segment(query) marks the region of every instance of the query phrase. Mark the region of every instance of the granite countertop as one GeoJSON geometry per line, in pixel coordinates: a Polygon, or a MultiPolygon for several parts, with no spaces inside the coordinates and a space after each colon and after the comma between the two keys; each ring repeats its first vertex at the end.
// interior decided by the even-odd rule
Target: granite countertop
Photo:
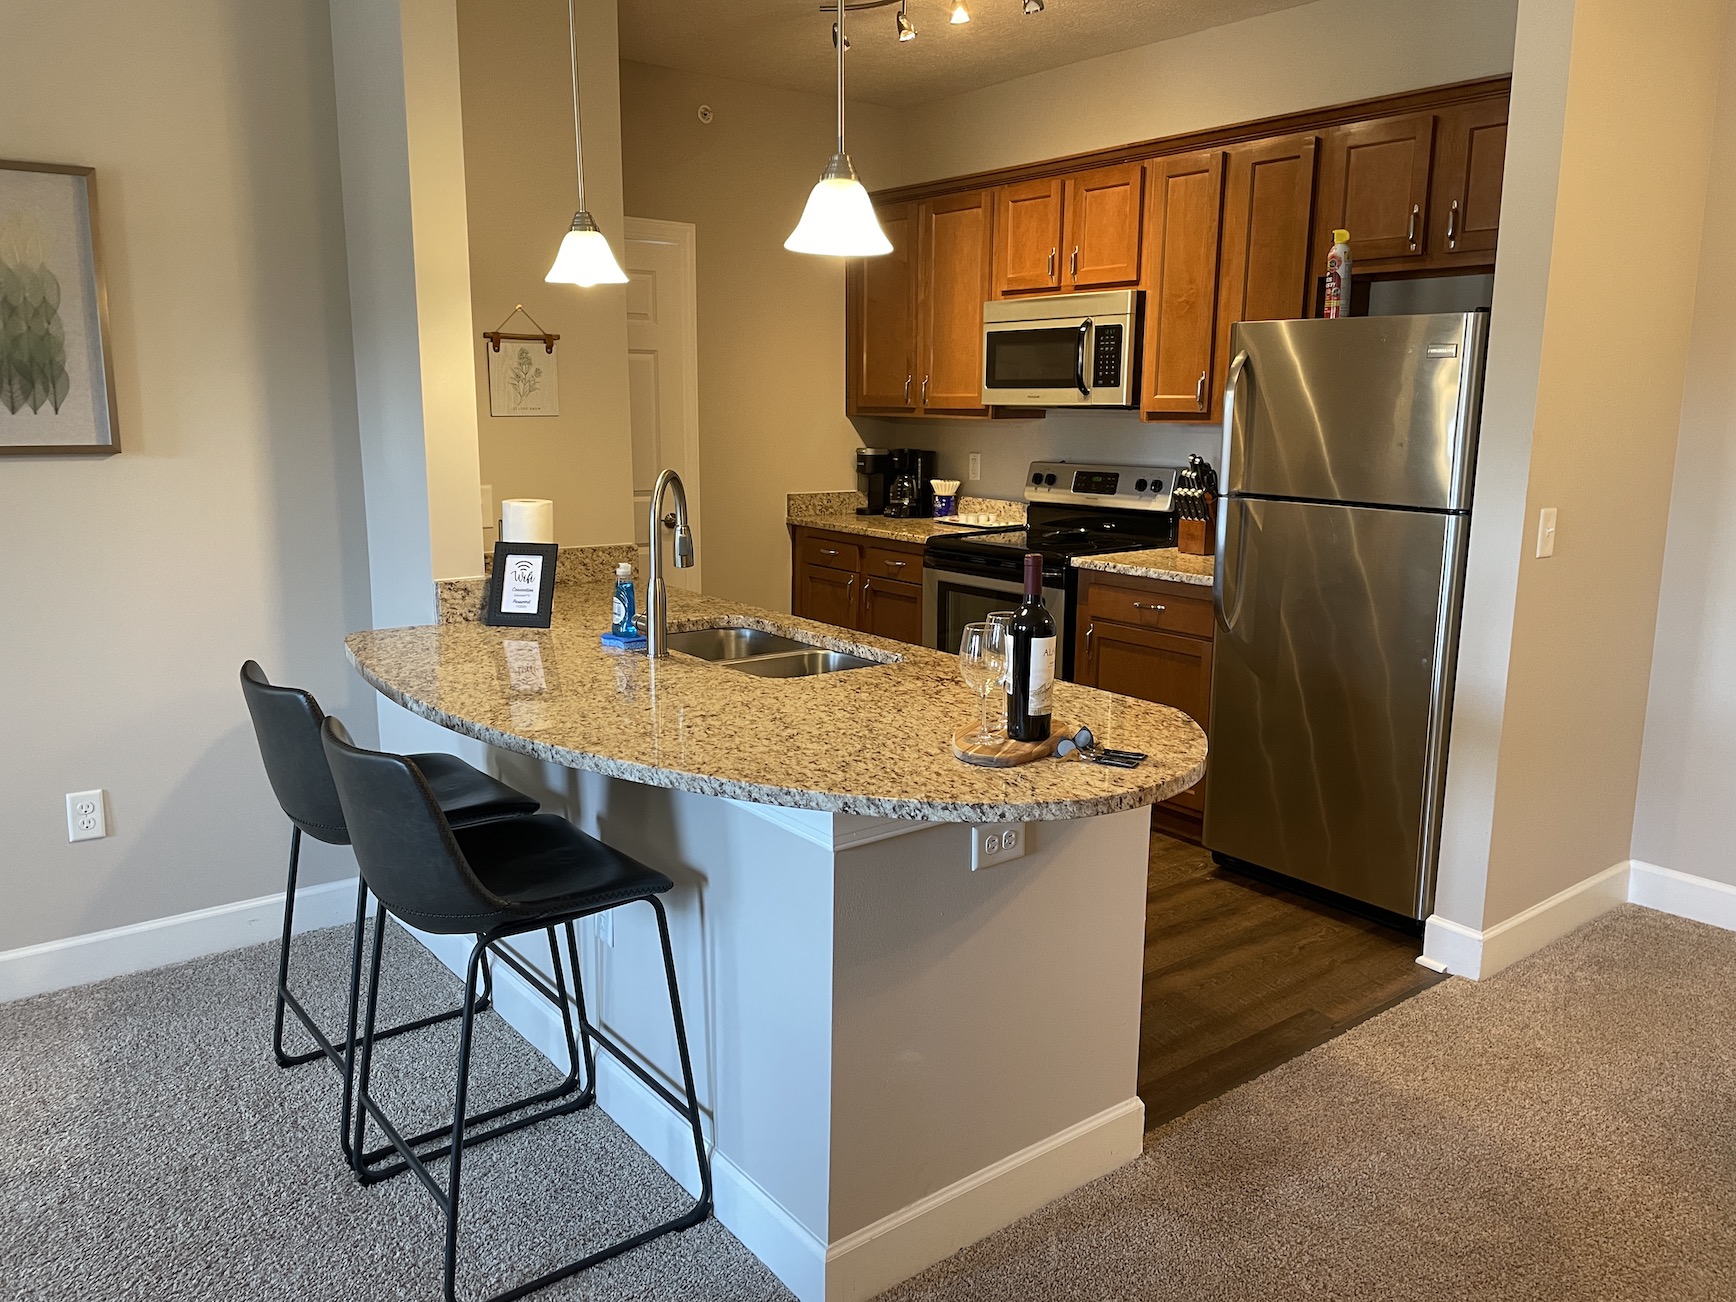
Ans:
{"type": "Polygon", "coordinates": [[[976,700],[961,681],[954,658],[931,650],[676,590],[670,592],[670,631],[715,626],[755,627],[876,660],[873,666],[799,679],[766,680],[677,653],[660,662],[600,646],[612,589],[605,582],[557,585],[554,626],[548,630],[503,629],[468,623],[357,632],[345,640],[350,659],[368,682],[412,712],[468,736],[551,762],[652,785],[779,806],[942,822],[1039,821],[1091,817],[1152,804],[1188,788],[1203,774],[1206,746],[1203,732],[1178,710],[1071,684],[1057,684],[1056,719],[1088,723],[1103,744],[1147,752],[1151,760],[1133,771],[1054,759],[1004,771],[967,765],[950,754],[951,732],[976,718],[976,700]]]}
{"type": "Polygon", "coordinates": [[[1183,583],[1210,587],[1213,582],[1215,558],[1181,553],[1172,547],[1095,555],[1075,558],[1072,565],[1078,568],[1138,577],[1163,579],[1183,583]]]}
{"type": "Polygon", "coordinates": [[[854,511],[867,503],[863,494],[852,492],[788,494],[786,517],[787,524],[918,544],[937,534],[1023,526],[1026,504],[1007,500],[961,496],[958,511],[973,518],[967,521],[858,515],[854,511]]]}
{"type": "Polygon", "coordinates": [[[964,526],[930,518],[895,518],[880,516],[864,516],[838,514],[805,517],[788,520],[790,524],[875,538],[914,543],[920,543],[937,534],[971,531],[986,526],[964,526]]]}

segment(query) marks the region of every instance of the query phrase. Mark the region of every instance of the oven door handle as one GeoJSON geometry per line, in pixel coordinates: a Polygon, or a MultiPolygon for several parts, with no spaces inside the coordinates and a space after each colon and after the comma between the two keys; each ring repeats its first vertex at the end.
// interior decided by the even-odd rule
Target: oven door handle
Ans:
{"type": "Polygon", "coordinates": [[[1090,318],[1085,318],[1079,327],[1076,362],[1076,375],[1075,384],[1082,397],[1089,399],[1092,393],[1086,383],[1086,369],[1088,348],[1094,321],[1090,318]]]}

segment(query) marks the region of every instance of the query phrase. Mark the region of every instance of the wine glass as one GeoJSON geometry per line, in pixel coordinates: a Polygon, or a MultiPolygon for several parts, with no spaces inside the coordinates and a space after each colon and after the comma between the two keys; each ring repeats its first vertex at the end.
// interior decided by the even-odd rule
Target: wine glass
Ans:
{"type": "Polygon", "coordinates": [[[1008,610],[990,612],[984,616],[985,621],[1000,626],[1006,666],[998,695],[993,696],[992,721],[993,730],[999,734],[1006,734],[1008,705],[1007,696],[1011,692],[1012,648],[1011,624],[1016,612],[1008,610]]]}
{"type": "Polygon", "coordinates": [[[979,697],[979,723],[977,732],[969,738],[970,744],[989,745],[1000,739],[991,727],[989,715],[989,696],[1000,683],[1005,673],[1006,657],[1005,629],[998,625],[985,621],[966,625],[961,639],[959,658],[961,674],[965,682],[979,697]]]}

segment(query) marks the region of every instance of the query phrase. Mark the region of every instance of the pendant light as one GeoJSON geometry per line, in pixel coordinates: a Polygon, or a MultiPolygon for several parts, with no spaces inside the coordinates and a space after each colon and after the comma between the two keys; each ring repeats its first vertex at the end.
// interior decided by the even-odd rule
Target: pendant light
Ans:
{"type": "Polygon", "coordinates": [[[845,148],[844,64],[846,45],[844,32],[845,0],[838,0],[837,51],[837,147],[822,176],[811,193],[799,224],[783,245],[792,252],[845,257],[886,255],[893,250],[876,218],[868,193],[857,178],[845,148]]]}
{"type": "Polygon", "coordinates": [[[545,282],[571,284],[588,287],[604,284],[624,284],[628,281],[605,237],[585,207],[582,139],[581,135],[576,47],[576,28],[573,0],[568,0],[569,18],[569,42],[572,78],[578,206],[570,229],[563,238],[554,263],[545,277],[545,282]]]}

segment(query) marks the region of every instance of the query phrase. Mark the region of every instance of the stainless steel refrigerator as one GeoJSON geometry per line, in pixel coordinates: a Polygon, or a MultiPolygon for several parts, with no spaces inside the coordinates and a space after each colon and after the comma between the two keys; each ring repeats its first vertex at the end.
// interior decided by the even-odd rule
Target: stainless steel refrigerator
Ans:
{"type": "Polygon", "coordinates": [[[1488,317],[1478,313],[1241,323],[1232,330],[1215,587],[1216,627],[1203,839],[1215,852],[1420,920],[1431,910],[1488,317]]]}

